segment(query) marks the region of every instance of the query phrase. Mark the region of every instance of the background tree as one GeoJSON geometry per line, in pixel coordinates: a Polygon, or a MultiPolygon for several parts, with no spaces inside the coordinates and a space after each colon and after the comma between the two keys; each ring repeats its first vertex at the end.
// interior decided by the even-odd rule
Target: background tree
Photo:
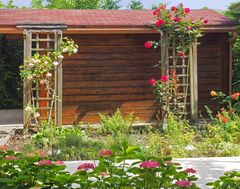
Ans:
{"type": "Polygon", "coordinates": [[[32,9],[33,8],[39,9],[44,8],[44,4],[43,6],[44,0],[32,0],[31,5],[32,9]]]}
{"type": "MultiPolygon", "coordinates": [[[[235,44],[234,43],[233,52],[233,90],[236,91],[240,91],[240,35],[238,35],[238,37],[235,44]]],[[[240,26],[240,2],[234,2],[229,6],[227,11],[225,11],[225,15],[232,19],[240,26]]]]}
{"type": "Polygon", "coordinates": [[[101,9],[109,9],[116,10],[121,8],[120,4],[120,0],[103,0],[102,2],[101,9]]]}
{"type": "Polygon", "coordinates": [[[131,0],[128,6],[129,9],[136,10],[140,10],[144,9],[144,5],[142,4],[140,0],[131,0]]]}

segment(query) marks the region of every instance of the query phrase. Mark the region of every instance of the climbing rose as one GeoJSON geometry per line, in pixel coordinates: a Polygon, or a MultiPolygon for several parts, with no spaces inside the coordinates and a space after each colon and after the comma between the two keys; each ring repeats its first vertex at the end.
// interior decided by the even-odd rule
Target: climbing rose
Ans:
{"type": "Polygon", "coordinates": [[[185,8],[185,10],[184,10],[186,14],[189,14],[190,12],[190,8],[185,8]]]}
{"type": "Polygon", "coordinates": [[[177,10],[177,7],[176,6],[172,6],[171,8],[171,12],[172,10],[173,12],[177,10]]]}
{"type": "Polygon", "coordinates": [[[196,172],[197,171],[191,168],[188,168],[184,170],[184,172],[189,173],[195,174],[196,172]]]}
{"type": "Polygon", "coordinates": [[[17,160],[19,159],[15,156],[6,156],[5,159],[8,160],[17,160]]]}
{"type": "Polygon", "coordinates": [[[165,23],[165,21],[163,20],[157,20],[156,22],[156,26],[159,27],[165,23]]]}
{"type": "Polygon", "coordinates": [[[175,22],[179,22],[181,20],[177,17],[172,20],[175,22]]]}
{"type": "Polygon", "coordinates": [[[158,15],[159,11],[159,9],[154,10],[152,13],[154,14],[152,15],[156,15],[154,16],[158,15]]]}
{"type": "Polygon", "coordinates": [[[100,151],[98,155],[101,157],[106,156],[111,156],[113,154],[111,150],[107,149],[103,151],[100,151]]]}
{"type": "Polygon", "coordinates": [[[160,79],[162,83],[166,83],[168,79],[169,78],[165,75],[161,76],[161,79],[160,79]]]}
{"type": "Polygon", "coordinates": [[[152,77],[149,81],[149,83],[152,87],[153,86],[156,84],[156,80],[153,78],[152,77]]]}
{"type": "Polygon", "coordinates": [[[52,165],[52,161],[50,160],[40,160],[38,163],[39,166],[48,166],[52,165]]]}
{"type": "Polygon", "coordinates": [[[224,124],[225,123],[229,121],[228,120],[226,117],[222,117],[221,120],[224,124]]]}
{"type": "Polygon", "coordinates": [[[209,23],[207,22],[209,21],[205,19],[203,22],[205,24],[209,23]]]}
{"type": "Polygon", "coordinates": [[[191,30],[192,27],[191,26],[187,26],[186,29],[187,30],[191,30]]]}
{"type": "Polygon", "coordinates": [[[96,167],[91,163],[84,163],[80,165],[79,165],[77,169],[78,170],[83,170],[87,171],[89,169],[93,169],[96,167]]]}
{"type": "Polygon", "coordinates": [[[179,3],[179,5],[177,6],[183,7],[183,3],[179,3]]]}
{"type": "Polygon", "coordinates": [[[180,180],[176,182],[176,186],[177,185],[181,187],[188,187],[192,185],[192,182],[191,182],[187,180],[180,180]]]}
{"type": "Polygon", "coordinates": [[[211,91],[210,94],[212,97],[217,96],[217,93],[215,91],[211,91]]]}
{"type": "Polygon", "coordinates": [[[146,47],[144,48],[151,48],[152,47],[152,43],[150,41],[146,41],[148,42],[145,42],[144,46],[146,47]]]}
{"type": "Polygon", "coordinates": [[[59,160],[55,162],[55,164],[61,166],[59,165],[64,165],[64,162],[60,160],[59,160]]]}
{"type": "Polygon", "coordinates": [[[178,57],[183,58],[185,55],[185,53],[181,51],[179,52],[178,53],[178,57]]]}
{"type": "Polygon", "coordinates": [[[154,168],[155,168],[159,167],[159,163],[155,161],[148,160],[146,161],[141,163],[140,166],[140,167],[149,169],[154,168]]]}

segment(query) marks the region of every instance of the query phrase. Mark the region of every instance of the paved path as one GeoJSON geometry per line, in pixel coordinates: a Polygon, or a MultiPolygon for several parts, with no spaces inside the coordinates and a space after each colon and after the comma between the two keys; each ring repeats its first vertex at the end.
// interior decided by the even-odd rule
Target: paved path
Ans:
{"type": "Polygon", "coordinates": [[[5,125],[11,125],[18,124],[22,124],[23,120],[23,111],[20,109],[13,109],[9,110],[0,110],[0,126],[5,125]]]}
{"type": "MultiPolygon", "coordinates": [[[[210,188],[205,185],[205,184],[212,181],[216,180],[221,176],[227,171],[234,170],[239,170],[240,172],[240,157],[225,157],[221,158],[190,158],[174,159],[175,163],[176,162],[182,163],[181,164],[184,169],[187,168],[194,168],[197,172],[197,176],[199,179],[197,183],[197,184],[200,188],[205,189],[210,188]]],[[[91,161],[75,161],[71,162],[66,162],[67,167],[68,168],[66,169],[72,173],[76,171],[78,165],[79,165],[84,162],[93,162],[91,161]]]]}

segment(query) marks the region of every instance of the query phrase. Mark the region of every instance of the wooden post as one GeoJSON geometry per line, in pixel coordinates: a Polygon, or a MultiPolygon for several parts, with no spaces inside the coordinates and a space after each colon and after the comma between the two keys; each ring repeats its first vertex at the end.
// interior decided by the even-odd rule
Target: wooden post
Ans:
{"type": "MultiPolygon", "coordinates": [[[[29,111],[26,111],[25,107],[31,102],[31,82],[29,80],[25,79],[23,82],[23,125],[24,129],[27,129],[31,124],[31,116],[29,111]]],[[[24,37],[24,60],[28,59],[27,58],[31,57],[31,53],[32,43],[31,44],[32,33],[30,31],[26,30],[23,31],[24,37]]],[[[26,65],[25,60],[24,62],[24,66],[26,67],[26,65]]]]}
{"type": "Polygon", "coordinates": [[[190,57],[189,55],[190,61],[190,80],[191,102],[191,117],[194,122],[197,122],[198,120],[198,79],[197,62],[197,42],[195,42],[190,49],[190,57]]]}

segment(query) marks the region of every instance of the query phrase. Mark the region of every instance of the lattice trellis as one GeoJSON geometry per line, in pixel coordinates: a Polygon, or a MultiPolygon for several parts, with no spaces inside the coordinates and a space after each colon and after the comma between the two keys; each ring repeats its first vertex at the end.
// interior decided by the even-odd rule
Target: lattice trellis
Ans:
{"type": "MultiPolygon", "coordinates": [[[[23,89],[24,93],[23,102],[25,108],[29,103],[35,104],[34,105],[41,116],[40,119],[47,119],[50,114],[53,119],[54,117],[54,125],[62,125],[62,66],[61,61],[58,66],[53,70],[52,69],[53,78],[51,82],[51,86],[54,90],[54,100],[49,94],[48,89],[45,85],[33,84],[29,81],[25,79],[23,89]],[[50,111],[53,109],[55,111],[50,111]]],[[[57,24],[51,25],[37,24],[39,25],[22,25],[17,27],[24,29],[24,59],[30,58],[36,53],[42,54],[46,54],[47,52],[52,51],[58,48],[58,46],[62,39],[62,30],[66,28],[66,26],[57,24]]],[[[23,118],[24,128],[26,128],[33,124],[34,124],[29,113],[25,109],[23,118]]]]}
{"type": "Polygon", "coordinates": [[[169,71],[171,68],[175,68],[177,77],[179,78],[178,89],[179,87],[179,92],[182,96],[180,102],[178,101],[181,105],[181,110],[177,112],[185,117],[190,115],[192,120],[196,122],[198,119],[198,96],[197,63],[197,41],[189,48],[187,53],[184,57],[180,58],[177,55],[176,47],[167,34],[162,31],[159,31],[161,36],[161,71],[162,75],[169,75],[169,71]]]}

